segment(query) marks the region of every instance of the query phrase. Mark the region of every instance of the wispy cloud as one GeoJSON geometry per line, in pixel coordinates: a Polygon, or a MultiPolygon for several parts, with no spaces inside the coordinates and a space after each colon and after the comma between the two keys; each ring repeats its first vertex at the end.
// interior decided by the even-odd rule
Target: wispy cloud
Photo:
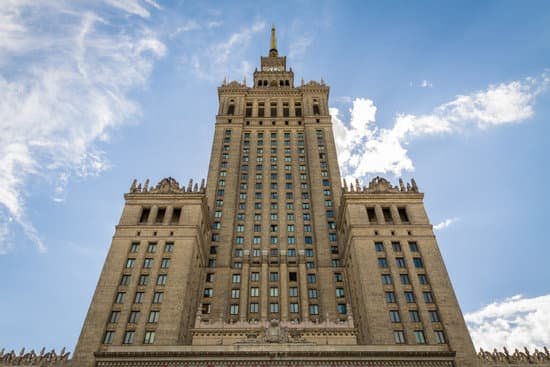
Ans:
{"type": "Polygon", "coordinates": [[[422,88],[431,88],[433,87],[433,83],[427,80],[422,80],[419,85],[422,88]]]}
{"type": "Polygon", "coordinates": [[[452,100],[435,108],[431,113],[423,115],[403,114],[396,115],[391,128],[379,128],[375,122],[376,107],[371,99],[355,98],[349,111],[351,116],[349,122],[345,122],[337,107],[329,109],[332,115],[337,147],[341,165],[345,176],[361,177],[376,173],[390,173],[398,176],[404,171],[414,171],[414,165],[408,154],[406,147],[413,139],[433,135],[457,133],[470,129],[485,129],[496,126],[524,122],[533,116],[536,97],[550,86],[550,74],[544,73],[538,77],[492,85],[484,90],[465,95],[458,95],[452,100]]]}
{"type": "Polygon", "coordinates": [[[489,350],[505,346],[510,349],[527,347],[532,348],[539,348],[550,345],[550,295],[531,298],[526,298],[520,294],[516,296],[492,303],[464,316],[467,323],[476,348],[482,348],[489,350]]]}
{"type": "Polygon", "coordinates": [[[309,47],[313,42],[313,38],[308,36],[303,35],[295,38],[290,42],[289,48],[288,57],[293,60],[304,55],[309,47]]]}
{"type": "MultiPolygon", "coordinates": [[[[44,251],[46,247],[28,217],[25,209],[26,185],[31,177],[55,182],[54,198],[60,200],[69,176],[83,176],[96,175],[108,167],[107,159],[96,142],[108,140],[110,130],[122,124],[139,111],[138,106],[128,98],[128,92],[146,81],[156,58],[164,55],[165,47],[147,27],[131,26],[123,20],[104,18],[99,8],[87,9],[81,3],[45,1],[41,2],[20,1],[4,3],[0,10],[0,19],[10,21],[3,25],[0,34],[0,128],[2,132],[0,138],[0,253],[4,253],[12,246],[9,234],[13,225],[18,225],[40,250],[44,251]]],[[[159,7],[154,1],[106,1],[122,11],[118,16],[123,17],[128,14],[149,17],[148,7],[159,7]]]]}
{"type": "Polygon", "coordinates": [[[450,218],[441,222],[433,227],[435,229],[433,230],[439,231],[444,229],[450,226],[457,221],[458,221],[458,218],[450,218]]]}
{"type": "Polygon", "coordinates": [[[195,54],[186,60],[190,64],[197,77],[204,79],[218,82],[228,75],[236,78],[251,74],[252,66],[243,57],[243,52],[249,44],[253,36],[266,30],[266,23],[262,21],[257,21],[248,26],[243,28],[238,31],[231,34],[222,41],[211,44],[207,47],[200,50],[195,54]]]}

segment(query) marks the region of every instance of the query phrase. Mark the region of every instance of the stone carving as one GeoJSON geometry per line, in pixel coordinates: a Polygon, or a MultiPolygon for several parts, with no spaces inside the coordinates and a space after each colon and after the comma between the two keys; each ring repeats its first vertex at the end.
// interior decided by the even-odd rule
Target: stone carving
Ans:
{"type": "Polygon", "coordinates": [[[550,353],[546,346],[542,349],[545,351],[540,351],[536,348],[532,353],[525,347],[523,351],[516,349],[511,355],[505,346],[502,351],[499,351],[495,348],[492,352],[486,351],[481,348],[477,354],[478,358],[486,362],[498,364],[515,364],[519,363],[532,364],[548,364],[550,361],[550,353]]]}
{"type": "Polygon", "coordinates": [[[387,179],[377,176],[368,183],[370,184],[366,187],[361,187],[360,181],[357,178],[355,181],[355,186],[351,183],[348,188],[348,183],[344,179],[343,186],[343,191],[346,192],[379,193],[406,193],[419,193],[418,187],[415,180],[411,178],[411,183],[404,184],[403,180],[399,178],[399,186],[393,186],[387,179]]]}
{"type": "Polygon", "coordinates": [[[19,365],[42,366],[52,366],[56,365],[60,366],[68,363],[70,353],[65,351],[65,348],[62,348],[58,355],[54,349],[47,353],[45,348],[42,348],[38,355],[33,349],[29,352],[25,352],[25,347],[18,354],[13,350],[9,352],[5,352],[5,348],[0,350],[0,365],[19,365]]]}
{"type": "Polygon", "coordinates": [[[193,180],[191,179],[186,187],[179,184],[173,177],[168,177],[161,180],[156,186],[149,188],[149,179],[145,180],[143,187],[140,182],[138,185],[137,180],[133,180],[129,193],[158,193],[162,194],[185,193],[199,193],[203,193],[206,191],[206,187],[205,180],[201,179],[200,187],[198,183],[193,184],[193,180]]]}

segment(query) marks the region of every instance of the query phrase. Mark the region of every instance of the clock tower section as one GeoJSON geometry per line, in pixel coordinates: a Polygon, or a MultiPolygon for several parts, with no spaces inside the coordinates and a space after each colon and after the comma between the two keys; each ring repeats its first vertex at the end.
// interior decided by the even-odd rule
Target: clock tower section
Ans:
{"type": "Polygon", "coordinates": [[[266,57],[261,57],[261,70],[259,71],[256,69],[254,73],[254,87],[294,87],[294,74],[291,68],[287,71],[286,66],[286,56],[279,56],[278,54],[276,38],[275,27],[272,26],[269,55],[266,57]]]}

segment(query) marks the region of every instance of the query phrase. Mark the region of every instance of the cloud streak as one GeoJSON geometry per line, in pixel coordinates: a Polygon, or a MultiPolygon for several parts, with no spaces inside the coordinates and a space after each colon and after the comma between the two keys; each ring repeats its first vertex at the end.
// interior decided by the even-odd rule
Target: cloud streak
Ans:
{"type": "Polygon", "coordinates": [[[408,154],[407,145],[416,138],[464,132],[470,129],[487,129],[493,127],[524,122],[533,116],[536,97],[550,86],[550,74],[544,73],[538,77],[491,85],[487,89],[464,95],[458,95],[452,100],[433,109],[431,113],[421,115],[405,114],[401,113],[396,115],[391,128],[380,128],[376,123],[376,107],[373,101],[365,98],[353,98],[349,121],[345,122],[343,116],[337,108],[329,109],[332,116],[337,148],[344,176],[353,177],[362,177],[372,174],[392,174],[398,176],[405,171],[414,171],[414,165],[408,154]]]}
{"type": "MultiPolygon", "coordinates": [[[[97,9],[85,9],[68,2],[19,2],[5,3],[0,11],[0,19],[9,19],[2,27],[0,44],[0,96],[0,128],[2,132],[0,138],[0,254],[7,252],[12,246],[10,233],[17,224],[41,252],[47,249],[25,211],[26,185],[31,178],[57,182],[54,193],[56,199],[61,200],[64,187],[72,175],[84,177],[97,174],[108,168],[108,163],[97,143],[107,141],[111,130],[121,125],[139,112],[139,107],[127,96],[130,90],[145,83],[156,59],[165,55],[165,46],[145,27],[130,27],[122,20],[104,18],[97,9]],[[37,26],[46,19],[50,25],[46,28],[37,26]]],[[[108,1],[123,11],[119,16],[129,13],[144,17],[150,16],[145,6],[155,6],[154,1],[108,1]]]]}
{"type": "Polygon", "coordinates": [[[527,347],[532,349],[550,345],[550,295],[528,298],[521,295],[517,295],[510,298],[487,305],[478,310],[464,315],[476,348],[483,348],[487,350],[504,347],[511,349],[527,347]]]}
{"type": "Polygon", "coordinates": [[[458,218],[450,218],[443,221],[436,225],[433,226],[434,230],[439,231],[449,227],[450,226],[457,221],[458,221],[458,218]]]}

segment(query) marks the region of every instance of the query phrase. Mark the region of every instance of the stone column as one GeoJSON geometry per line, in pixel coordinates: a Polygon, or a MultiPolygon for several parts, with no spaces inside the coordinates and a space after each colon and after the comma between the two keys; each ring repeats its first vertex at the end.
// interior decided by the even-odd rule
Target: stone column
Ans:
{"type": "Polygon", "coordinates": [[[246,321],[247,319],[248,309],[247,304],[248,306],[248,298],[249,290],[248,292],[249,274],[249,265],[248,260],[249,251],[245,249],[245,261],[243,261],[243,266],[241,276],[240,304],[240,321],[246,321]]]}
{"type": "Polygon", "coordinates": [[[308,304],[307,281],[307,274],[305,265],[304,260],[304,255],[303,250],[300,250],[299,261],[299,273],[300,293],[301,309],[302,317],[302,321],[307,321],[309,317],[308,316],[308,304]]]}
{"type": "Polygon", "coordinates": [[[383,213],[382,208],[379,204],[375,205],[375,212],[377,219],[377,223],[380,224],[386,224],[385,221],[383,213]]]}
{"type": "Polygon", "coordinates": [[[288,320],[288,270],[286,260],[286,256],[281,259],[280,272],[280,296],[281,320],[285,321],[288,320]]]}

